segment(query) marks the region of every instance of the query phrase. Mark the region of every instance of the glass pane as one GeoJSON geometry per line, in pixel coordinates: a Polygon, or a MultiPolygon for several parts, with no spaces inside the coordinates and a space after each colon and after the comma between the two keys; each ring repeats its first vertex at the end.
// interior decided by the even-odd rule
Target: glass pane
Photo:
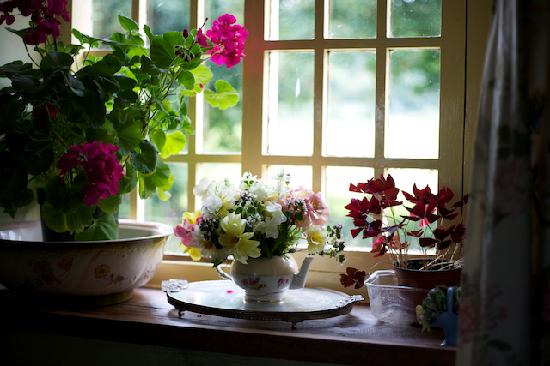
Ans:
{"type": "Polygon", "coordinates": [[[307,39],[313,39],[315,32],[315,0],[266,0],[266,8],[269,12],[269,16],[267,20],[266,29],[266,39],[271,40],[284,40],[307,39]]]}
{"type": "MultiPolygon", "coordinates": [[[[204,0],[204,14],[207,19],[208,17],[206,28],[210,28],[213,20],[217,19],[220,16],[227,13],[232,14],[237,18],[237,23],[244,25],[244,0],[204,0]]],[[[202,20],[198,22],[202,24],[202,20]]]]}
{"type": "Polygon", "coordinates": [[[440,93],[440,49],[407,49],[405,50],[392,50],[389,54],[389,105],[387,109],[387,123],[385,133],[385,156],[389,158],[416,158],[437,159],[439,152],[439,115],[440,93]]]}
{"type": "MultiPolygon", "coordinates": [[[[118,21],[118,15],[131,16],[131,5],[132,1],[128,0],[88,0],[86,1],[73,1],[71,12],[71,17],[72,27],[77,29],[84,34],[90,35],[96,38],[108,38],[114,32],[118,32],[122,31],[118,21]]],[[[72,35],[72,42],[78,44],[78,40],[72,35]]]]}
{"type": "Polygon", "coordinates": [[[325,155],[334,156],[365,157],[374,157],[375,146],[376,60],[375,51],[330,51],[328,61],[328,116],[324,131],[325,155]]]}
{"type": "MultiPolygon", "coordinates": [[[[204,114],[203,125],[199,127],[197,143],[197,152],[202,153],[224,154],[231,153],[240,153],[241,149],[241,125],[242,115],[241,100],[237,105],[226,110],[211,107],[208,103],[204,102],[203,107],[204,114]]],[[[244,0],[207,0],[204,5],[205,17],[208,18],[206,28],[210,28],[213,20],[224,14],[229,13],[235,15],[239,24],[244,24],[244,0]]],[[[213,89],[215,80],[222,79],[228,81],[242,96],[242,63],[228,69],[224,66],[219,66],[213,63],[209,62],[208,63],[214,75],[208,87],[213,89]]]]}
{"type": "Polygon", "coordinates": [[[353,220],[347,216],[348,210],[344,208],[353,198],[362,199],[363,195],[349,191],[349,187],[350,183],[366,182],[374,176],[374,168],[358,167],[327,166],[325,170],[325,178],[324,195],[330,210],[329,225],[342,224],[344,237],[346,241],[346,247],[363,248],[370,249],[372,239],[364,239],[359,236],[355,238],[351,237],[350,231],[353,227],[353,220]]]}
{"type": "Polygon", "coordinates": [[[269,52],[269,60],[267,84],[267,145],[263,148],[269,155],[287,155],[310,156],[313,152],[313,111],[314,77],[314,51],[283,52],[269,52]]]}
{"type": "Polygon", "coordinates": [[[267,178],[270,180],[277,179],[280,174],[290,174],[290,187],[293,188],[302,187],[310,189],[312,188],[312,166],[282,165],[271,165],[267,167],[267,178]]]}
{"type": "Polygon", "coordinates": [[[119,218],[123,219],[127,219],[130,218],[130,194],[127,194],[122,197],[121,202],[119,206],[119,218]]]}
{"type": "Polygon", "coordinates": [[[329,0],[329,7],[328,38],[354,39],[365,38],[376,38],[377,0],[329,0]]]}
{"type": "Polygon", "coordinates": [[[123,15],[129,17],[131,16],[131,1],[109,0],[93,0],[93,9],[91,14],[93,14],[93,21],[92,36],[99,38],[108,38],[112,32],[122,31],[118,21],[118,15],[123,15]]]}
{"type": "Polygon", "coordinates": [[[147,0],[147,24],[150,26],[153,33],[158,34],[170,31],[182,31],[190,28],[190,15],[189,17],[190,9],[189,0],[147,0]]]}
{"type": "Polygon", "coordinates": [[[390,10],[389,15],[390,23],[389,37],[436,37],[441,35],[441,0],[391,0],[390,10]]]}
{"type": "MultiPolygon", "coordinates": [[[[385,170],[385,174],[390,174],[395,180],[396,187],[408,193],[413,194],[413,184],[416,184],[418,188],[422,189],[429,185],[432,192],[436,193],[438,189],[438,170],[406,168],[390,168],[385,170]]],[[[409,215],[409,213],[403,206],[400,207],[394,207],[394,216],[409,215]]],[[[410,243],[409,249],[416,250],[422,250],[418,243],[418,239],[409,237],[410,243]]],[[[410,222],[407,226],[407,231],[419,230],[419,222],[410,222]]],[[[405,201],[405,197],[400,192],[398,199],[404,201],[407,207],[411,207],[414,205],[405,201]]]]}
{"type": "MultiPolygon", "coordinates": [[[[174,184],[170,190],[171,198],[167,201],[160,201],[156,195],[145,201],[144,217],[146,221],[158,222],[172,226],[181,223],[181,219],[183,212],[187,210],[188,165],[184,163],[167,163],[170,167],[171,171],[174,176],[174,184]]],[[[168,240],[165,246],[164,252],[168,254],[181,254],[179,247],[179,242],[176,237],[171,236],[168,240]]]]}

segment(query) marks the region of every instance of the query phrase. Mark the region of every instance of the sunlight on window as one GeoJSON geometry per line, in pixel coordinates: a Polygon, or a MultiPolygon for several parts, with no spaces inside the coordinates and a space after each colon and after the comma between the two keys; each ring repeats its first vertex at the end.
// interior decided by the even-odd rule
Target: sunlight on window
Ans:
{"type": "Polygon", "coordinates": [[[389,11],[389,30],[388,32],[390,37],[436,37],[441,35],[441,10],[442,0],[391,0],[389,11]]]}
{"type": "Polygon", "coordinates": [[[312,189],[312,166],[282,165],[271,165],[267,167],[266,176],[268,180],[275,179],[281,174],[290,174],[290,187],[303,187],[308,189],[312,189]]]}
{"type": "Polygon", "coordinates": [[[360,50],[356,51],[332,51],[328,52],[328,114],[324,134],[324,155],[329,156],[352,157],[374,157],[375,147],[376,61],[375,51],[360,50]]]}
{"type": "Polygon", "coordinates": [[[376,38],[376,32],[377,6],[377,0],[326,0],[328,3],[329,14],[328,25],[328,38],[352,39],[371,38],[376,38]]]}
{"type": "Polygon", "coordinates": [[[315,0],[266,0],[266,7],[268,13],[265,38],[269,40],[283,40],[310,39],[314,39],[315,13],[315,0]]]}
{"type": "Polygon", "coordinates": [[[269,66],[267,74],[267,134],[264,149],[269,155],[285,155],[308,156],[313,154],[313,117],[314,53],[310,51],[277,51],[268,53],[269,66]]]}
{"type": "Polygon", "coordinates": [[[405,49],[389,51],[389,79],[387,117],[385,136],[385,157],[411,159],[416,158],[437,159],[439,154],[439,125],[440,83],[440,49],[405,49]]]}
{"type": "Polygon", "coordinates": [[[164,33],[168,31],[176,31],[180,32],[190,28],[190,0],[147,0],[147,24],[150,26],[153,33],[158,34],[164,33]]]}

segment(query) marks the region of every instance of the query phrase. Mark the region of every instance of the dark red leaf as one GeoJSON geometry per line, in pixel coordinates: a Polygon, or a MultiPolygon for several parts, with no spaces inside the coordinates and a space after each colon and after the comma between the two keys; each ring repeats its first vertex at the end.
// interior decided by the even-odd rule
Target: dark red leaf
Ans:
{"type": "Polygon", "coordinates": [[[439,242],[437,240],[433,238],[423,237],[424,238],[419,238],[419,243],[421,247],[423,247],[434,246],[434,245],[439,242]]]}

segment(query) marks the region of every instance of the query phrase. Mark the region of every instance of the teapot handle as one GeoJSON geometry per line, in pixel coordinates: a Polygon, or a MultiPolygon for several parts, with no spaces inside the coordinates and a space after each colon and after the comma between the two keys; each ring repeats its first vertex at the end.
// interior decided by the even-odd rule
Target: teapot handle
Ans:
{"type": "Polygon", "coordinates": [[[220,265],[215,266],[215,268],[218,275],[221,279],[229,280],[233,281],[233,278],[229,275],[224,272],[220,267],[220,265]]]}

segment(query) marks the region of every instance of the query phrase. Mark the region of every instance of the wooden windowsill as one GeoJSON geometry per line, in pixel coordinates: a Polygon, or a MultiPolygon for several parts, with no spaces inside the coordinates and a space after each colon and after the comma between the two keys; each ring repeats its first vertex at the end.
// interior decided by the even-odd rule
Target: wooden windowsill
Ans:
{"type": "Polygon", "coordinates": [[[263,322],[232,319],[196,314],[188,312],[180,319],[177,312],[166,300],[166,295],[158,290],[141,288],[135,291],[133,298],[126,303],[82,311],[56,310],[38,310],[8,291],[0,291],[0,323],[7,329],[34,331],[78,337],[163,346],[224,353],[245,356],[279,358],[294,360],[356,365],[409,365],[421,363],[425,365],[454,365],[455,348],[441,348],[442,333],[436,330],[422,334],[419,328],[394,326],[377,322],[370,312],[369,307],[355,305],[350,314],[329,319],[306,321],[298,324],[296,330],[291,330],[288,322],[263,322]]]}

